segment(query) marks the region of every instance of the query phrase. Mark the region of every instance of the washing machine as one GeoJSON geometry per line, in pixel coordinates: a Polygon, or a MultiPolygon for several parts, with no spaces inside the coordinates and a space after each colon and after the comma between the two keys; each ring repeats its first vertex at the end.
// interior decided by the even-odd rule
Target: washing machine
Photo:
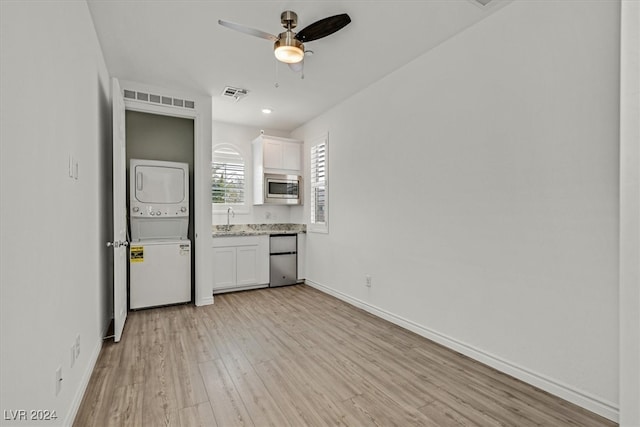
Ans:
{"type": "Polygon", "coordinates": [[[191,244],[189,240],[147,240],[149,241],[132,242],[130,246],[130,309],[136,309],[182,303],[191,301],[191,244]]]}

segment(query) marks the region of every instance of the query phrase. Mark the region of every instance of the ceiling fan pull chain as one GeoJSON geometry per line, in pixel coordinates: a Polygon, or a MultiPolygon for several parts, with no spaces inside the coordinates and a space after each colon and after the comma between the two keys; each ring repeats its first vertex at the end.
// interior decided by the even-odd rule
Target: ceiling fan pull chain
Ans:
{"type": "Polygon", "coordinates": [[[274,60],[275,68],[275,85],[274,83],[275,88],[279,88],[279,84],[278,79],[279,81],[278,70],[278,59],[274,60]]]}

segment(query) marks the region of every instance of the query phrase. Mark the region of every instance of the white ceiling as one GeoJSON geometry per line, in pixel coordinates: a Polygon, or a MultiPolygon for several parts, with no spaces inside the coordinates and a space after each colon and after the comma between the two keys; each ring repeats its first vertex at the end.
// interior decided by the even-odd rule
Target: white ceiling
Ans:
{"type": "MultiPolygon", "coordinates": [[[[213,120],[288,131],[292,130],[407,63],[507,4],[507,0],[493,0],[484,8],[473,0],[343,1],[262,0],[258,1],[176,0],[87,0],[110,74],[118,78],[179,91],[213,96],[213,120]],[[280,12],[293,9],[298,15],[298,30],[322,18],[341,13],[348,13],[353,21],[342,30],[328,37],[305,44],[305,49],[314,51],[314,55],[305,57],[304,79],[274,59],[272,42],[240,33],[218,25],[218,19],[234,22],[273,34],[281,33],[280,12]],[[220,96],[227,85],[248,89],[250,95],[238,102],[220,96]],[[272,115],[265,115],[260,111],[265,106],[273,109],[272,115]]],[[[399,87],[399,95],[412,89],[399,87]]]]}

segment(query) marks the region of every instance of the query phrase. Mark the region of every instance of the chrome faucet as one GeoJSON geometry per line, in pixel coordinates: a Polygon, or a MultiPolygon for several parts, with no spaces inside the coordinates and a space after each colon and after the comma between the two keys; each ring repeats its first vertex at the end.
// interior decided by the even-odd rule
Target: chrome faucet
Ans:
{"type": "Polygon", "coordinates": [[[228,207],[227,212],[227,221],[226,230],[229,231],[230,227],[230,217],[235,217],[235,212],[234,212],[232,207],[228,207]]]}

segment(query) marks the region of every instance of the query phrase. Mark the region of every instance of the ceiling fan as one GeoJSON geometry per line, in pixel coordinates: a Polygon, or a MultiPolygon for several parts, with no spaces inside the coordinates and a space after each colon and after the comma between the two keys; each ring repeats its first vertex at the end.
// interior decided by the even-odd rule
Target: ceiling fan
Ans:
{"type": "Polygon", "coordinates": [[[257,37],[263,38],[274,42],[274,52],[276,59],[287,64],[295,71],[300,71],[300,66],[304,58],[305,52],[303,43],[313,41],[330,35],[340,30],[352,21],[347,13],[328,17],[315,22],[296,33],[292,29],[296,27],[298,18],[296,13],[292,11],[285,11],[281,13],[281,24],[286,30],[278,35],[274,35],[238,24],[221,20],[217,20],[219,24],[234,30],[257,37]]]}

